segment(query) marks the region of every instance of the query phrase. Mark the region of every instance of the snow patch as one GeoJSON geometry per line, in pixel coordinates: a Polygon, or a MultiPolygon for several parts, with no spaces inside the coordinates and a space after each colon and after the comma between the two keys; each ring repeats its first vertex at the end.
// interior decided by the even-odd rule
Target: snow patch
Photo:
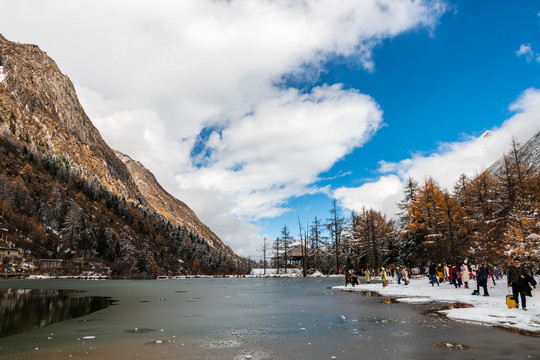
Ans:
{"type": "Polygon", "coordinates": [[[413,304],[426,304],[431,302],[432,301],[430,298],[426,297],[407,297],[405,298],[400,298],[396,299],[396,301],[404,303],[413,304]]]}
{"type": "Polygon", "coordinates": [[[265,269],[252,269],[251,274],[252,275],[258,276],[279,277],[293,277],[302,276],[302,271],[303,270],[294,268],[292,269],[287,269],[285,274],[285,269],[284,269],[267,268],[265,272],[265,269]]]}
{"type": "Polygon", "coordinates": [[[456,288],[452,285],[445,282],[438,286],[431,286],[426,276],[419,279],[411,279],[409,285],[397,284],[392,278],[389,285],[383,288],[381,284],[360,284],[354,287],[337,286],[333,289],[348,291],[357,291],[361,292],[370,291],[378,293],[384,296],[390,296],[397,297],[397,301],[405,303],[415,304],[439,302],[444,303],[455,303],[472,305],[469,307],[454,307],[438,311],[451,319],[478,323],[493,326],[498,326],[516,329],[540,334],[540,287],[532,291],[532,297],[527,297],[527,311],[513,308],[509,309],[506,304],[506,296],[508,292],[506,277],[497,281],[495,286],[491,281],[488,286],[489,296],[478,296],[472,295],[472,290],[476,287],[474,281],[469,282],[470,289],[456,288]]]}

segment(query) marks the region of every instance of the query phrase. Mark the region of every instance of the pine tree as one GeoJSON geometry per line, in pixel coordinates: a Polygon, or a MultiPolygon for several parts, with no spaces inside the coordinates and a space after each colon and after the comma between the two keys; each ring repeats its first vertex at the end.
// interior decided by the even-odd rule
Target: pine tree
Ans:
{"type": "Polygon", "coordinates": [[[63,238],[68,241],[71,251],[75,250],[75,243],[78,239],[83,229],[84,219],[82,210],[77,203],[72,203],[69,209],[65,218],[62,230],[63,238]]]}
{"type": "Polygon", "coordinates": [[[497,216],[497,205],[499,194],[499,186],[493,176],[487,171],[483,171],[472,179],[469,184],[470,192],[470,203],[468,211],[471,224],[469,251],[470,256],[477,261],[487,263],[500,263],[503,251],[502,244],[503,227],[501,218],[497,216]]]}
{"type": "Polygon", "coordinates": [[[420,238],[417,233],[413,232],[411,227],[414,222],[416,222],[415,217],[416,215],[413,211],[413,204],[417,202],[419,184],[413,179],[410,176],[405,183],[404,190],[404,197],[398,205],[400,210],[398,222],[399,233],[399,239],[397,245],[401,260],[404,264],[409,266],[414,264],[422,249],[421,246],[420,238]]]}
{"type": "Polygon", "coordinates": [[[536,265],[540,263],[540,252],[539,248],[540,242],[540,174],[537,168],[525,167],[518,154],[517,145],[513,140],[511,153],[505,157],[505,165],[500,177],[502,189],[501,193],[504,197],[501,202],[505,201],[501,211],[505,216],[504,223],[504,254],[510,258],[516,255],[522,256],[527,263],[536,265]],[[515,184],[512,189],[511,184],[515,184]]]}
{"type": "Polygon", "coordinates": [[[335,258],[335,263],[336,269],[338,272],[341,268],[341,259],[342,255],[341,240],[342,231],[344,219],[341,215],[341,208],[339,207],[336,199],[333,199],[332,207],[329,211],[331,215],[331,217],[327,219],[326,225],[330,233],[331,238],[333,242],[333,247],[335,258]]]}
{"type": "Polygon", "coordinates": [[[407,255],[404,260],[407,265],[424,264],[441,256],[440,250],[442,234],[437,217],[440,205],[442,201],[442,194],[438,184],[431,178],[427,178],[423,186],[419,188],[413,200],[409,201],[409,205],[407,208],[407,221],[405,225],[404,233],[402,236],[406,237],[405,247],[407,255]]]}
{"type": "Polygon", "coordinates": [[[359,214],[353,213],[351,222],[352,226],[353,242],[354,250],[361,262],[371,269],[375,269],[379,268],[385,264],[388,258],[389,250],[394,230],[391,222],[386,220],[386,217],[381,213],[372,209],[367,210],[364,208],[359,214]]]}
{"type": "Polygon", "coordinates": [[[281,242],[283,253],[282,251],[283,258],[283,262],[285,269],[285,273],[289,272],[288,271],[288,266],[291,244],[292,246],[293,239],[287,226],[288,225],[284,225],[281,232],[281,242]]]}
{"type": "Polygon", "coordinates": [[[273,265],[272,266],[277,269],[277,273],[279,274],[280,273],[280,269],[282,265],[282,241],[280,237],[276,237],[276,238],[273,243],[273,248],[272,246],[274,256],[272,260],[273,261],[273,265]]]}
{"type": "Polygon", "coordinates": [[[315,217],[310,227],[310,234],[311,246],[313,257],[310,261],[313,266],[318,269],[322,268],[323,263],[324,243],[325,237],[322,236],[322,229],[323,225],[322,225],[320,220],[316,217],[315,217]]]}
{"type": "Polygon", "coordinates": [[[441,240],[443,243],[441,247],[444,250],[439,258],[436,258],[437,262],[449,262],[453,264],[460,262],[467,256],[468,246],[469,224],[468,224],[466,212],[457,199],[451,196],[447,191],[443,191],[442,201],[439,208],[440,212],[438,215],[440,219],[438,222],[441,228],[440,231],[442,234],[441,240]]]}

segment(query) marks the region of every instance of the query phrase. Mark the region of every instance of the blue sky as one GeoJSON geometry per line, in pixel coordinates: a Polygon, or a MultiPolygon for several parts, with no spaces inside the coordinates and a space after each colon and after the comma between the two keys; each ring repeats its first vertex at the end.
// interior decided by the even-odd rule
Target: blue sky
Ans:
{"type": "Polygon", "coordinates": [[[3,17],[0,32],[10,40],[38,44],[73,81],[79,98],[90,118],[110,146],[129,155],[150,169],[166,190],[189,205],[208,226],[240,255],[257,257],[263,236],[276,237],[285,223],[296,234],[298,215],[304,224],[316,217],[325,220],[334,197],[343,205],[345,215],[366,205],[392,216],[401,197],[402,182],[410,175],[420,181],[431,174],[441,185],[450,189],[461,172],[472,175],[501,156],[513,137],[522,142],[540,130],[540,5],[537,1],[433,0],[314,0],[303,2],[292,0],[215,0],[149,1],[4,0],[2,4],[3,17]]]}
{"type": "MultiPolygon", "coordinates": [[[[305,87],[338,82],[372,96],[384,112],[384,125],[367,144],[347,155],[321,176],[332,181],[319,180],[316,185],[323,187],[358,186],[379,176],[378,165],[379,160],[396,162],[410,157],[411,153],[430,154],[437,151],[440,142],[458,142],[469,136],[480,136],[486,131],[499,126],[513,114],[508,108],[526,88],[540,88],[540,63],[534,59],[530,60],[516,54],[522,44],[530,44],[533,49],[540,49],[540,3],[533,1],[497,1],[447,1],[448,9],[433,29],[416,29],[384,41],[375,47],[373,56],[374,70],[368,71],[357,64],[354,59],[341,57],[328,62],[319,80],[312,84],[300,84],[305,87]]],[[[316,217],[323,220],[328,217],[332,199],[324,194],[290,199],[286,205],[294,210],[272,220],[263,220],[261,224],[270,234],[277,235],[285,223],[297,233],[297,215],[305,225],[316,217]]],[[[504,142],[500,147],[500,156],[508,148],[504,142]]],[[[351,212],[346,209],[343,214],[347,215],[351,212]]]]}

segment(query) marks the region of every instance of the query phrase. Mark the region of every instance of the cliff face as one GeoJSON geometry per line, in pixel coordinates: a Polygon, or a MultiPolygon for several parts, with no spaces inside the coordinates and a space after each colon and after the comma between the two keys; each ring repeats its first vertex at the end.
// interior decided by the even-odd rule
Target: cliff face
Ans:
{"type": "MultiPolygon", "coordinates": [[[[201,222],[189,207],[166,192],[147,169],[127,156],[113,151],[105,142],[84,111],[77,98],[75,90],[69,78],[61,73],[55,62],[36,46],[10,42],[0,34],[0,137],[3,141],[1,162],[4,167],[0,173],[7,186],[1,195],[3,216],[0,221],[11,225],[13,231],[19,232],[15,221],[10,221],[8,206],[18,216],[27,211],[29,218],[34,218],[44,230],[40,234],[61,244],[67,257],[76,254],[73,237],[68,245],[65,241],[69,209],[78,208],[83,218],[76,221],[97,231],[98,225],[104,234],[109,230],[109,237],[126,239],[122,245],[124,255],[133,257],[142,251],[148,254],[144,260],[153,266],[139,267],[158,274],[161,267],[158,254],[168,252],[162,261],[172,266],[177,263],[169,254],[174,254],[185,264],[189,264],[197,257],[202,266],[216,273],[224,263],[230,272],[239,258],[208,227],[201,222]],[[21,208],[10,192],[22,188],[30,205],[21,208]],[[55,220],[48,207],[58,201],[65,206],[55,220]],[[45,192],[46,187],[57,190],[55,199],[45,192]],[[100,208],[114,212],[100,219],[100,208]],[[104,224],[104,218],[110,223],[119,222],[113,226],[104,224]],[[63,199],[58,200],[58,194],[62,194],[63,199]],[[10,157],[19,161],[10,161],[10,157]]],[[[58,256],[58,247],[35,247],[41,255],[58,256]]],[[[97,240],[91,236],[88,244],[78,246],[98,255],[97,240]]],[[[26,241],[36,242],[30,230],[21,234],[21,249],[26,241]]],[[[184,270],[190,265],[183,265],[184,270]]]]}
{"type": "Polygon", "coordinates": [[[84,169],[93,176],[97,176],[108,189],[130,199],[139,199],[139,194],[135,184],[126,167],[106,144],[85,113],[77,98],[75,90],[69,78],[61,73],[55,62],[35,45],[16,44],[7,40],[0,34],[0,64],[3,68],[4,78],[0,87],[1,117],[7,119],[10,129],[26,142],[61,155],[84,169]]]}

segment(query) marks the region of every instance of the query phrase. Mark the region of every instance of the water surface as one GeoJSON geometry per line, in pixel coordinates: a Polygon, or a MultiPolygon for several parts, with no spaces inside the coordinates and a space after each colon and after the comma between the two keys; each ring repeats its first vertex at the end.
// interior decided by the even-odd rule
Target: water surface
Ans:
{"type": "Polygon", "coordinates": [[[458,359],[481,358],[497,359],[518,358],[540,358],[539,338],[520,335],[496,328],[452,321],[433,312],[435,305],[416,305],[396,303],[385,298],[333,290],[329,287],[341,284],[341,279],[327,278],[304,279],[254,278],[226,278],[202,279],[138,281],[123,280],[99,281],[59,280],[9,280],[0,282],[0,288],[25,289],[67,289],[81,291],[88,297],[107,297],[116,301],[114,305],[92,313],[0,339],[0,359],[96,359],[100,358],[119,359],[330,359],[334,356],[338,359],[458,359]]]}

